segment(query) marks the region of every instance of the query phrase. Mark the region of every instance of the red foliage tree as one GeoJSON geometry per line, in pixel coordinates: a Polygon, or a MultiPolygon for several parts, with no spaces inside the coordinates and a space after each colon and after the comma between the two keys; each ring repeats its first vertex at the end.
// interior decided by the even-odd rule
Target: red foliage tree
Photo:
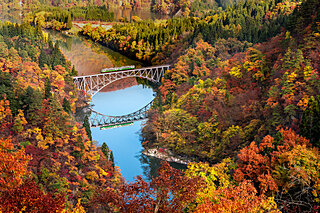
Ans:
{"type": "Polygon", "coordinates": [[[65,202],[64,195],[60,194],[54,196],[51,194],[44,194],[39,185],[37,185],[34,181],[29,179],[19,186],[7,191],[1,193],[0,198],[0,210],[4,212],[35,212],[39,213],[54,212],[61,212],[65,208],[64,203],[65,202]]]}
{"type": "Polygon", "coordinates": [[[130,184],[124,183],[117,189],[108,188],[106,189],[98,189],[95,194],[91,202],[91,206],[95,206],[96,210],[107,211],[132,212],[177,212],[182,211],[187,208],[190,203],[195,199],[198,191],[203,186],[204,182],[198,177],[189,178],[181,174],[181,172],[171,167],[167,162],[163,162],[162,167],[158,170],[159,175],[157,178],[153,179],[151,183],[147,183],[139,176],[137,177],[135,182],[130,184]]]}

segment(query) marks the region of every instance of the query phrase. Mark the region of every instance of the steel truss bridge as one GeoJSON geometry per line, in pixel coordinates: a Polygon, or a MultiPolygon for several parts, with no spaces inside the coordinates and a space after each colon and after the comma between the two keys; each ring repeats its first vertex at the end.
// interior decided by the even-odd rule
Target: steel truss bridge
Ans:
{"type": "Polygon", "coordinates": [[[118,116],[110,116],[102,114],[92,109],[91,110],[91,115],[89,120],[91,125],[91,127],[103,127],[114,126],[128,123],[136,121],[144,120],[144,119],[148,118],[148,112],[152,105],[153,101],[152,101],[142,108],[132,113],[126,115],[118,116]]]}
{"type": "Polygon", "coordinates": [[[92,75],[82,76],[78,76],[73,78],[74,82],[79,89],[84,91],[92,97],[98,93],[102,89],[106,86],[118,80],[131,77],[136,77],[148,79],[150,81],[158,83],[161,81],[161,77],[163,76],[165,71],[169,69],[170,65],[161,65],[163,66],[158,66],[142,68],[131,70],[118,71],[114,72],[104,73],[92,75]]]}
{"type": "MultiPolygon", "coordinates": [[[[142,68],[132,70],[128,70],[97,74],[93,75],[82,76],[78,76],[73,78],[74,82],[78,89],[82,90],[92,97],[95,95],[106,86],[118,80],[131,77],[137,77],[144,78],[156,83],[160,83],[165,71],[169,69],[171,65],[164,65],[162,66],[158,66],[142,68]]],[[[105,115],[96,111],[91,108],[91,115],[89,119],[91,127],[107,127],[119,125],[142,120],[148,118],[148,112],[152,105],[153,101],[148,104],[142,108],[132,113],[126,115],[118,116],[113,116],[105,115]]]]}

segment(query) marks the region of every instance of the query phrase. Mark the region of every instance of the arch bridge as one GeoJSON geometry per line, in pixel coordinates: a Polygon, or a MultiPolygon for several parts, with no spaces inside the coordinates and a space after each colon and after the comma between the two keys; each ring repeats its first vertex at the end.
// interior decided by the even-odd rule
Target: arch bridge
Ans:
{"type": "Polygon", "coordinates": [[[165,71],[169,69],[170,65],[163,65],[161,66],[156,66],[136,69],[130,70],[118,71],[98,74],[92,75],[81,76],[73,77],[74,82],[79,89],[84,91],[92,97],[96,94],[106,86],[118,80],[131,77],[138,77],[147,79],[153,82],[160,82],[163,75],[165,71]]]}
{"type": "MultiPolygon", "coordinates": [[[[92,75],[81,76],[73,77],[74,82],[78,89],[82,90],[92,97],[95,95],[106,86],[118,80],[131,77],[138,77],[147,79],[150,81],[157,83],[161,82],[161,78],[163,77],[166,70],[169,70],[170,65],[163,65],[161,66],[157,66],[128,70],[111,72],[92,75]]],[[[126,115],[118,116],[113,116],[105,115],[96,111],[91,108],[91,115],[89,119],[90,125],[92,127],[115,127],[130,123],[135,121],[139,121],[148,118],[148,112],[152,105],[153,101],[152,101],[142,108],[132,113],[126,115]]]]}

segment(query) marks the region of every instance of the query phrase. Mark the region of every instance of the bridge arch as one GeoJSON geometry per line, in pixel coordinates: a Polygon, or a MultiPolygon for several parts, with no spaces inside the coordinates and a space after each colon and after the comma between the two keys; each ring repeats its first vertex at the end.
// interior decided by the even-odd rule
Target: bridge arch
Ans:
{"type": "Polygon", "coordinates": [[[152,82],[160,82],[163,75],[164,77],[164,72],[170,68],[170,65],[161,65],[163,66],[158,66],[142,68],[138,69],[121,71],[91,75],[74,77],[74,82],[79,89],[84,91],[92,97],[100,91],[106,86],[116,81],[127,78],[132,77],[139,77],[144,78],[152,82]]]}
{"type": "MultiPolygon", "coordinates": [[[[105,84],[101,86],[97,85],[91,89],[95,92],[94,95],[101,91],[103,88],[117,81],[128,78],[132,78],[135,76],[124,76],[123,78],[113,79],[110,81],[109,81],[105,84]]],[[[138,76],[140,77],[148,80],[154,83],[160,82],[155,80],[154,79],[143,76],[138,76]]]]}

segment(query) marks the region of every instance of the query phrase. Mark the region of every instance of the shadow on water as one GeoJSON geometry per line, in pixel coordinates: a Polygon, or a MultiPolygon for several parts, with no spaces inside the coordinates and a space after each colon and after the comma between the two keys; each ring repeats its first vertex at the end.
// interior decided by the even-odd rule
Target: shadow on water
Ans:
{"type": "MultiPolygon", "coordinates": [[[[140,161],[142,166],[143,171],[143,175],[145,176],[147,181],[151,181],[153,177],[154,178],[158,176],[157,172],[160,167],[161,167],[161,163],[163,160],[154,157],[143,155],[145,154],[140,153],[140,154],[136,156],[140,161]]],[[[174,168],[179,170],[182,171],[186,170],[188,165],[171,162],[169,164],[174,168]]]]}

